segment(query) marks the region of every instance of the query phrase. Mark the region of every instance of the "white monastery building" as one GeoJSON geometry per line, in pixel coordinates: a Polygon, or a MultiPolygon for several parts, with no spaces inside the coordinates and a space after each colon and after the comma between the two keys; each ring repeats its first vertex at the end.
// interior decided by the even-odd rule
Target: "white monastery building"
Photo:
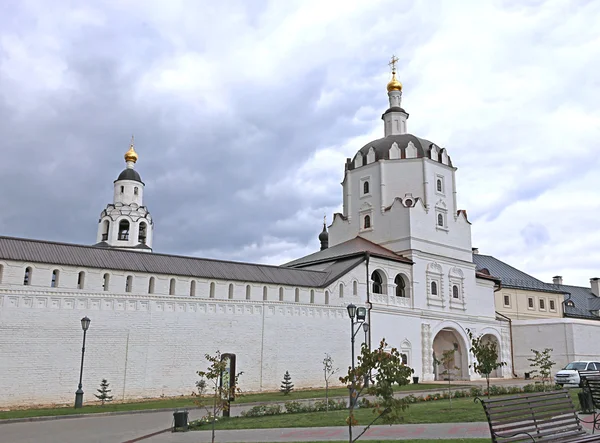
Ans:
{"type": "Polygon", "coordinates": [[[285,370],[289,370],[296,387],[322,386],[322,360],[328,352],[341,369],[350,365],[350,321],[345,307],[350,303],[367,308],[368,334],[358,333],[356,351],[363,339],[375,348],[383,337],[391,347],[397,347],[420,381],[435,380],[439,372],[433,360],[445,350],[454,349],[460,379],[475,379],[466,329],[498,343],[501,360],[509,363],[493,376],[510,377],[512,373],[508,323],[496,319],[494,298],[501,282],[473,263],[470,223],[466,211],[457,208],[456,171],[446,149],[407,132],[408,113],[402,108],[402,88],[394,69],[388,87],[389,108],[383,113],[384,137],[366,144],[344,165],[343,212],[334,215],[333,222],[320,233],[321,250],[281,266],[264,265],[161,254],[151,251],[155,224],[143,203],[144,183],[135,168],[138,159],[133,142],[125,155],[126,167],[114,183],[113,200],[100,215],[96,240],[92,246],[0,237],[0,402],[0,406],[71,402],[78,383],[82,333],[79,320],[86,315],[92,320],[87,335],[83,387],[88,401],[103,377],[109,380],[116,399],[192,394],[197,378],[196,371],[205,368],[204,353],[236,353],[241,388],[246,391],[277,390],[285,370]]]}

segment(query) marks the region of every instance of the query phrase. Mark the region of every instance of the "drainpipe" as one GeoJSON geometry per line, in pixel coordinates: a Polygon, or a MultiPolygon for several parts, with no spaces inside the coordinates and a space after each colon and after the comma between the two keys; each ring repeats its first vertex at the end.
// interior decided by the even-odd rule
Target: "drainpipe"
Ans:
{"type": "MultiPolygon", "coordinates": [[[[513,338],[512,329],[512,320],[508,317],[496,311],[496,315],[497,315],[503,318],[508,321],[509,325],[510,346],[511,350],[511,355],[512,373],[513,377],[518,378],[518,376],[515,372],[514,357],[513,338]]],[[[498,291],[493,291],[496,292],[498,291]]]]}
{"type": "Polygon", "coordinates": [[[371,333],[372,329],[371,316],[372,303],[370,301],[370,278],[369,267],[370,253],[365,250],[366,272],[366,276],[367,292],[366,290],[368,308],[367,309],[367,314],[369,327],[368,336],[368,347],[371,351],[371,333]]]}

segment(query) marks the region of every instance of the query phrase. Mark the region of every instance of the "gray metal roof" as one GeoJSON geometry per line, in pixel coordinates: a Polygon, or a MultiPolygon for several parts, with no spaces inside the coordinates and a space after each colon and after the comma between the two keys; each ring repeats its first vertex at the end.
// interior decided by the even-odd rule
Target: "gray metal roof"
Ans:
{"type": "Polygon", "coordinates": [[[557,293],[563,293],[567,291],[562,290],[556,285],[548,284],[517,269],[503,262],[492,256],[477,254],[473,254],[473,261],[476,265],[477,272],[484,269],[488,270],[490,274],[500,279],[503,287],[539,291],[557,293]]]}
{"type": "Polygon", "coordinates": [[[334,274],[342,275],[356,265],[350,261],[344,261],[321,271],[308,270],[277,266],[227,261],[192,257],[102,248],[91,246],[6,237],[0,236],[0,259],[81,267],[172,275],[214,279],[309,287],[324,287],[334,280],[334,274]]]}
{"type": "Polygon", "coordinates": [[[397,254],[390,250],[361,237],[355,237],[355,238],[309,255],[287,263],[282,266],[289,267],[301,267],[318,262],[333,261],[341,258],[359,255],[369,252],[373,256],[390,259],[391,260],[412,264],[412,261],[402,256],[397,254]]]}
{"type": "Polygon", "coordinates": [[[561,290],[567,293],[565,296],[565,301],[569,300],[574,303],[573,308],[564,303],[564,310],[565,316],[570,317],[593,319],[598,320],[599,316],[592,314],[592,311],[600,310],[600,299],[594,295],[589,287],[582,287],[566,285],[557,285],[561,290]]]}

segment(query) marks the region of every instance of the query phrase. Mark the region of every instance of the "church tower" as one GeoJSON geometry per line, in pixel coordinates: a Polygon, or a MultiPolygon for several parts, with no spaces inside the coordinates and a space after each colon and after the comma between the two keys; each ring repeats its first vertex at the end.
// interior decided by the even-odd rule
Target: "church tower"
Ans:
{"type": "Polygon", "coordinates": [[[370,142],[361,148],[352,159],[347,159],[343,183],[343,212],[335,214],[329,230],[329,248],[359,236],[411,258],[414,251],[449,257],[471,262],[471,230],[465,211],[457,209],[455,178],[456,169],[445,149],[428,140],[418,137],[407,132],[407,122],[409,115],[402,107],[403,86],[396,77],[397,58],[393,57],[391,63],[392,77],[387,86],[389,106],[382,116],[384,124],[384,137],[370,142]]]}
{"type": "Polygon", "coordinates": [[[151,215],[143,204],[144,185],[139,174],[135,169],[135,164],[139,158],[135,150],[133,136],[129,148],[124,156],[126,167],[114,182],[113,203],[107,205],[106,209],[102,211],[99,221],[96,246],[121,249],[133,249],[148,252],[152,252],[153,228],[153,223],[151,215]]]}

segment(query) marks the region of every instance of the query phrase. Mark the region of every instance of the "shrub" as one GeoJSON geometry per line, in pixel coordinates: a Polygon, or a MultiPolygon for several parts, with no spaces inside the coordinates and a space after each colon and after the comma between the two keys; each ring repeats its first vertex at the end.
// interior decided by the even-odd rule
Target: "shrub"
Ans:
{"type": "Polygon", "coordinates": [[[253,407],[246,411],[243,411],[241,414],[242,417],[255,417],[273,415],[277,415],[282,413],[282,409],[280,405],[276,404],[274,405],[258,405],[253,407]]]}
{"type": "Polygon", "coordinates": [[[473,397],[479,397],[483,395],[483,390],[479,387],[471,387],[469,391],[470,396],[473,397]]]}
{"type": "Polygon", "coordinates": [[[302,402],[296,401],[287,401],[284,406],[286,411],[286,413],[297,413],[306,412],[306,406],[301,403],[302,402]]]}

